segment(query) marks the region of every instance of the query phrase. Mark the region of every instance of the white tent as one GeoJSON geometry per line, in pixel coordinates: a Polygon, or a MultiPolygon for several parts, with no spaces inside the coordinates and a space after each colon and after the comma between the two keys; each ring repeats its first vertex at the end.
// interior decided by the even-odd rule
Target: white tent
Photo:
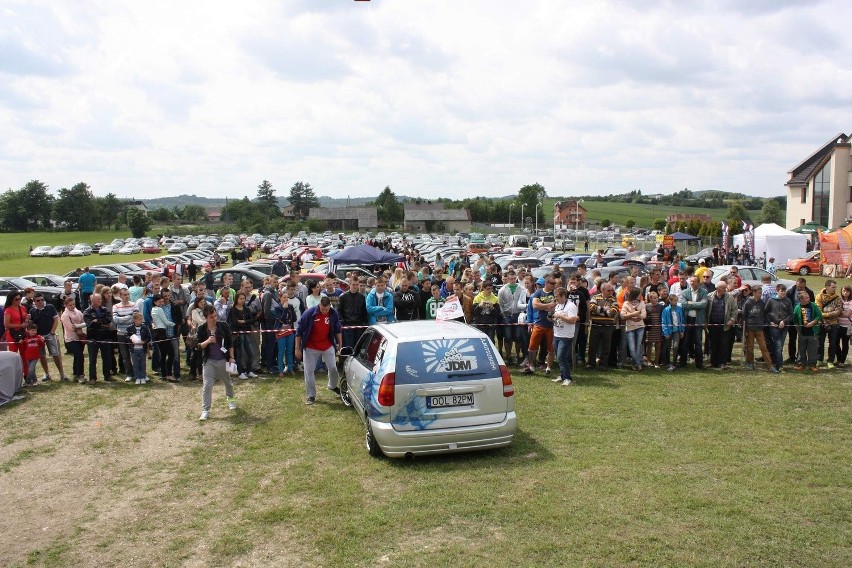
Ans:
{"type": "MultiPolygon", "coordinates": [[[[784,266],[788,260],[795,258],[802,258],[807,252],[808,237],[788,230],[773,223],[759,225],[755,230],[755,250],[756,258],[760,259],[765,251],[768,258],[775,258],[775,266],[784,266]]],[[[743,247],[744,241],[744,235],[734,235],[733,244],[743,247]]]]}

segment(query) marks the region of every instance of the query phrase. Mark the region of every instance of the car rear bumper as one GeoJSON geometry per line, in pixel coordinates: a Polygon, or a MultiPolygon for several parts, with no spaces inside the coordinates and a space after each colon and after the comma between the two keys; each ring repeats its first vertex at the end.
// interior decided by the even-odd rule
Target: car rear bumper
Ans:
{"type": "Polygon", "coordinates": [[[504,421],[498,423],[457,428],[411,431],[395,431],[390,423],[370,420],[374,436],[385,455],[389,457],[403,457],[407,454],[422,455],[483,450],[508,446],[512,441],[516,428],[516,412],[508,412],[504,421]]]}

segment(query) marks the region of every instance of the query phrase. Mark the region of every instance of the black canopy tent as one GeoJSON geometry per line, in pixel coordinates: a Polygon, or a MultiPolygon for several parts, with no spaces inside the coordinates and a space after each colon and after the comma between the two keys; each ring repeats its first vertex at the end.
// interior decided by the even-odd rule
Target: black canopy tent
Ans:
{"type": "Polygon", "coordinates": [[[350,247],[331,257],[329,261],[329,274],[333,273],[336,265],[381,265],[385,264],[390,265],[394,265],[400,263],[406,263],[405,257],[399,254],[383,251],[372,246],[363,244],[350,247]]]}

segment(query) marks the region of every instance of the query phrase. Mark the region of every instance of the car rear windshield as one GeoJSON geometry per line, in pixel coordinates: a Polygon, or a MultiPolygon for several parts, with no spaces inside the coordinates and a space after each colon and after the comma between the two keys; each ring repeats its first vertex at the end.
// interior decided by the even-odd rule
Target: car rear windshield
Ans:
{"type": "Polygon", "coordinates": [[[395,375],[397,384],[412,384],[463,381],[493,377],[500,377],[499,365],[491,343],[487,338],[452,338],[410,342],[400,344],[397,351],[395,375]]]}

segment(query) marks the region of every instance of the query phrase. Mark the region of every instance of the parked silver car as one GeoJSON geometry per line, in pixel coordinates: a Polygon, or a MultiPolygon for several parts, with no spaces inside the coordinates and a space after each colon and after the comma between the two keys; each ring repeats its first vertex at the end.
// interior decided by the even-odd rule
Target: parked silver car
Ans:
{"type": "Polygon", "coordinates": [[[516,429],[515,397],[511,376],[498,351],[484,333],[461,322],[427,320],[373,325],[366,330],[354,349],[345,348],[344,376],[340,382],[341,399],[356,410],[366,426],[366,445],[370,455],[396,457],[497,448],[510,445],[516,429]]]}

